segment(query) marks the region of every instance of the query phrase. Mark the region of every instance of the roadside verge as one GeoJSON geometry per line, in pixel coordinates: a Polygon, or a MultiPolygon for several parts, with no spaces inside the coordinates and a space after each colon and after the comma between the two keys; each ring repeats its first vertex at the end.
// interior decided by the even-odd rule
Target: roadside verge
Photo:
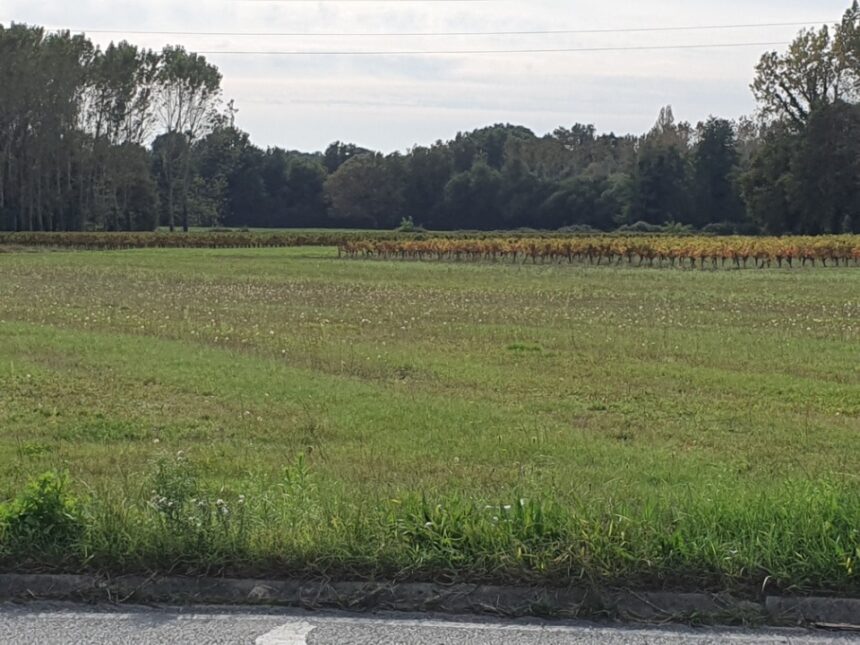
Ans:
{"type": "Polygon", "coordinates": [[[595,591],[579,588],[557,589],[456,584],[448,586],[441,584],[238,579],[203,577],[159,577],[127,576],[112,578],[89,575],[0,574],[0,600],[13,601],[42,600],[66,600],[90,602],[259,605],[362,611],[434,612],[456,614],[486,614],[510,617],[533,616],[564,618],[598,618],[655,623],[676,622],[710,624],[762,624],[860,630],[860,599],[768,596],[753,602],[726,595],[618,590],[595,591]]]}

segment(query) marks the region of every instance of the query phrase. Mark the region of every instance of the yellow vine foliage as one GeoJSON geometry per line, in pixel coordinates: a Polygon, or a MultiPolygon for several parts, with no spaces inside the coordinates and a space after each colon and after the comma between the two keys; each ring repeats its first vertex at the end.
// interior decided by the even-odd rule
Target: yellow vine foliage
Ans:
{"type": "Polygon", "coordinates": [[[606,236],[497,238],[475,239],[435,238],[420,240],[349,240],[339,246],[340,255],[346,257],[373,257],[389,259],[487,261],[565,262],[582,261],[597,264],[626,262],[630,264],[656,266],[748,266],[751,261],[758,266],[821,264],[825,266],[860,266],[860,235],[767,237],[653,236],[606,236]]]}

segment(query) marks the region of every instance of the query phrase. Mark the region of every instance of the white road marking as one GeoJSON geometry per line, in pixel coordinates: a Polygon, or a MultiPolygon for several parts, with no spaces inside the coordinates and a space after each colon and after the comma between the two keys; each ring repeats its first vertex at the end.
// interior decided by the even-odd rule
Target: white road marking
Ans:
{"type": "Polygon", "coordinates": [[[312,624],[302,621],[298,621],[285,624],[257,638],[255,642],[256,645],[306,645],[306,639],[308,635],[314,628],[312,624]]]}

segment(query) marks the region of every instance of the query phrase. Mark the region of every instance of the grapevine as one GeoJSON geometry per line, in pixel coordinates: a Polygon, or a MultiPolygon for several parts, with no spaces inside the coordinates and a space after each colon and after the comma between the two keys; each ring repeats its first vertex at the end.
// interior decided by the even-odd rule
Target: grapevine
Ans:
{"type": "Polygon", "coordinates": [[[517,237],[480,239],[435,238],[423,240],[348,240],[338,246],[341,257],[395,259],[544,263],[625,264],[639,266],[665,266],[696,268],[745,267],[846,266],[860,266],[860,235],[779,237],[629,236],[583,236],[563,238],[517,237]]]}

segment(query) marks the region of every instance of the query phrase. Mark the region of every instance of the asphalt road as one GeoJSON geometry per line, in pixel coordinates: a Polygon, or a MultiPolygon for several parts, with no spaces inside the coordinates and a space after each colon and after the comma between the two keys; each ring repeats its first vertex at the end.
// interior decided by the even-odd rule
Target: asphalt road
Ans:
{"type": "Polygon", "coordinates": [[[860,635],[788,630],[778,631],[755,631],[670,628],[638,628],[589,624],[530,621],[504,621],[419,615],[316,613],[287,610],[259,610],[227,608],[184,608],[106,607],[35,603],[22,605],[0,604],[0,643],[7,645],[49,645],[72,644],[102,645],[139,644],[185,644],[314,645],[318,644],[501,645],[674,645],[685,643],[700,645],[787,645],[860,644],[860,635]]]}

